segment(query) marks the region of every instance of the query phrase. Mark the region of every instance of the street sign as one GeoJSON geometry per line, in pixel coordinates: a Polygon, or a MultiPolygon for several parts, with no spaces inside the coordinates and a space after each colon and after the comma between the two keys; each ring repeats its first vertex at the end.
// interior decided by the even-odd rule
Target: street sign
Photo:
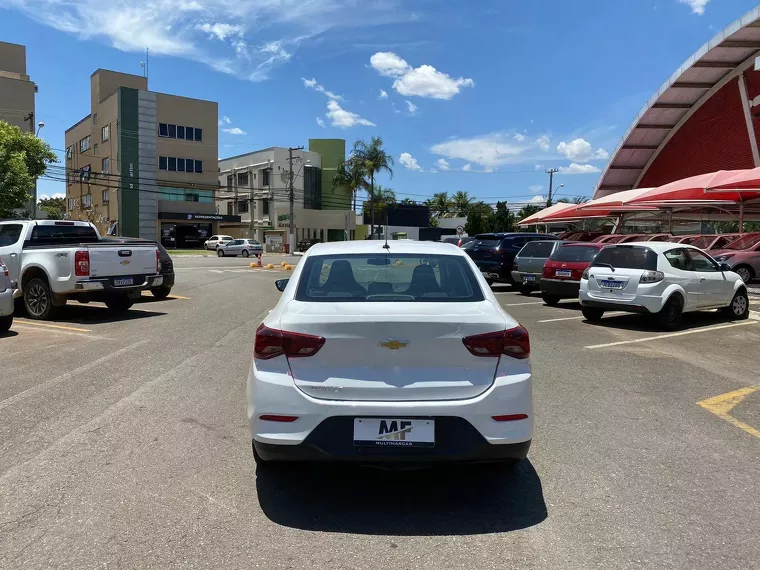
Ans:
{"type": "Polygon", "coordinates": [[[464,226],[460,225],[458,227],[457,225],[456,232],[458,236],[460,236],[464,233],[465,229],[464,226]]]}

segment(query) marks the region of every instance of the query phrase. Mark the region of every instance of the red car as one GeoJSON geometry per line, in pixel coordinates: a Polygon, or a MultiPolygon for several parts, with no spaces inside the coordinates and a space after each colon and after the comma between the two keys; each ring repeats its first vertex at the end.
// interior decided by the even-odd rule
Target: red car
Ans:
{"type": "Polygon", "coordinates": [[[733,241],[736,240],[742,236],[742,234],[721,234],[719,235],[708,235],[700,236],[692,241],[686,242],[705,251],[712,250],[718,250],[723,248],[733,241]]]}
{"type": "Polygon", "coordinates": [[[581,242],[565,244],[558,248],[554,252],[544,265],[540,282],[542,298],[547,305],[557,305],[562,298],[578,298],[581,276],[599,251],[605,247],[604,243],[581,242]]]}

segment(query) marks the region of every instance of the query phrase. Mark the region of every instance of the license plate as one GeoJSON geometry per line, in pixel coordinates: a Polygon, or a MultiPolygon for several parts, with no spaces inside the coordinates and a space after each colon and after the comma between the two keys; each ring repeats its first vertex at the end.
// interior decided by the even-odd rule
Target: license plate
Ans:
{"type": "Polygon", "coordinates": [[[534,275],[525,275],[524,277],[524,281],[531,282],[535,281],[536,280],[536,276],[534,275]]]}
{"type": "Polygon", "coordinates": [[[134,278],[130,277],[126,278],[124,278],[114,279],[114,286],[118,287],[125,286],[130,286],[134,284],[134,278]]]}
{"type": "Polygon", "coordinates": [[[622,281],[608,280],[600,280],[600,287],[608,289],[623,289],[624,284],[622,281]]]}
{"type": "Polygon", "coordinates": [[[554,274],[558,277],[571,277],[572,273],[571,270],[556,270],[554,274]]]}
{"type": "Polygon", "coordinates": [[[355,446],[386,447],[433,447],[435,442],[434,419],[406,419],[390,418],[386,419],[366,418],[355,418],[354,423],[354,432],[353,437],[355,446]]]}

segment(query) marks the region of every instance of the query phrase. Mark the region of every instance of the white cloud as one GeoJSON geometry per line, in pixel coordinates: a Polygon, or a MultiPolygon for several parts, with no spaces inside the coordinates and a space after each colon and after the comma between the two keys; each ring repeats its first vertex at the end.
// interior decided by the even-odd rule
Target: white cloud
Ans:
{"type": "Polygon", "coordinates": [[[526,138],[525,135],[519,133],[515,133],[513,136],[513,139],[519,142],[523,142],[525,139],[526,138]]]}
{"type": "Polygon", "coordinates": [[[231,124],[231,120],[228,116],[224,116],[218,121],[218,125],[221,126],[225,124],[231,124]]]}
{"type": "Polygon", "coordinates": [[[313,89],[318,92],[323,94],[327,96],[328,98],[336,100],[343,100],[343,97],[332,92],[327,90],[314,79],[315,78],[310,79],[302,78],[303,83],[305,87],[313,89]]]}
{"type": "Polygon", "coordinates": [[[544,135],[543,135],[536,140],[536,144],[540,150],[546,152],[549,150],[550,140],[548,136],[544,135]]]}
{"type": "Polygon", "coordinates": [[[429,173],[434,174],[436,174],[438,171],[435,169],[431,169],[430,168],[429,173]]]}
{"type": "Polygon", "coordinates": [[[520,161],[520,156],[530,148],[528,145],[521,144],[514,142],[511,136],[507,138],[501,134],[497,134],[486,135],[465,139],[453,139],[435,145],[430,149],[433,153],[451,159],[460,159],[480,165],[486,168],[494,168],[501,165],[520,161]]]}
{"type": "Polygon", "coordinates": [[[534,204],[541,204],[546,202],[546,198],[542,195],[538,195],[533,197],[529,200],[529,203],[534,204]]]}
{"type": "Polygon", "coordinates": [[[332,126],[340,128],[349,128],[357,125],[370,126],[376,126],[375,124],[368,120],[361,117],[357,114],[343,109],[336,100],[331,99],[328,103],[328,111],[326,115],[331,121],[332,126]]]}
{"type": "Polygon", "coordinates": [[[41,194],[37,196],[38,200],[56,199],[65,198],[67,194],[63,193],[54,193],[51,195],[45,194],[41,194]]]}
{"type": "Polygon", "coordinates": [[[416,159],[410,154],[405,152],[399,156],[399,162],[408,169],[413,170],[422,170],[416,159]]]}
{"type": "Polygon", "coordinates": [[[709,0],[678,0],[679,3],[687,4],[691,7],[692,13],[700,15],[704,14],[706,5],[708,4],[709,0]]]}
{"type": "Polygon", "coordinates": [[[543,165],[541,164],[535,164],[534,166],[534,170],[541,170],[543,167],[543,165]]]}
{"type": "Polygon", "coordinates": [[[122,51],[143,54],[148,46],[151,54],[178,57],[202,63],[220,72],[255,81],[264,80],[273,69],[289,61],[299,46],[317,36],[345,34],[345,30],[387,24],[408,18],[408,11],[398,9],[396,3],[391,1],[361,2],[354,0],[130,0],[123,2],[94,0],[5,0],[3,7],[17,10],[38,23],[83,40],[94,40],[122,51]]]}
{"type": "Polygon", "coordinates": [[[544,187],[541,185],[531,185],[529,188],[530,192],[534,194],[535,194],[543,190],[544,187]]]}
{"type": "Polygon", "coordinates": [[[450,166],[449,162],[442,158],[441,158],[436,161],[436,164],[440,170],[446,171],[450,170],[450,166]]]}
{"type": "Polygon", "coordinates": [[[563,141],[558,144],[557,151],[568,159],[575,162],[583,163],[595,160],[605,160],[610,157],[605,149],[600,148],[595,151],[589,142],[582,138],[578,138],[568,143],[563,141]]]}
{"type": "Polygon", "coordinates": [[[462,87],[474,87],[474,81],[469,78],[453,78],[447,74],[439,71],[430,65],[424,65],[414,68],[393,52],[378,52],[370,57],[370,65],[381,75],[394,78],[392,87],[400,94],[406,96],[417,96],[448,100],[460,92],[462,87]]]}
{"type": "Polygon", "coordinates": [[[388,98],[388,94],[385,90],[381,89],[380,88],[380,92],[379,99],[386,99],[388,98]]]}
{"type": "Polygon", "coordinates": [[[225,133],[232,135],[246,135],[247,133],[241,129],[237,127],[233,127],[231,128],[224,128],[221,130],[225,133]]]}
{"type": "Polygon", "coordinates": [[[417,111],[418,107],[410,101],[406,100],[405,102],[407,105],[408,111],[410,114],[414,114],[417,111]]]}
{"type": "Polygon", "coordinates": [[[472,166],[469,164],[465,164],[462,168],[462,170],[468,172],[472,170],[472,166]]]}
{"type": "Polygon", "coordinates": [[[323,119],[319,117],[317,117],[316,120],[317,124],[322,128],[324,128],[326,127],[325,123],[323,119]]]}
{"type": "Polygon", "coordinates": [[[602,172],[599,168],[590,164],[584,164],[572,163],[567,167],[559,167],[559,173],[568,175],[581,174],[590,174],[602,172]]]}

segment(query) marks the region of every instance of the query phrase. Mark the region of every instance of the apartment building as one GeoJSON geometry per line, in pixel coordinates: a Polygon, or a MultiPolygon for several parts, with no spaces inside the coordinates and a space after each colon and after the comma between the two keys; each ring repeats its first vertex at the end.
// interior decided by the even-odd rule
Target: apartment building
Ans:
{"type": "Polygon", "coordinates": [[[26,69],[26,48],[22,45],[0,42],[0,119],[25,131],[34,133],[36,128],[35,109],[35,95],[38,87],[31,81],[26,69]]]}
{"type": "Polygon", "coordinates": [[[67,211],[71,218],[91,220],[104,233],[162,241],[166,247],[199,247],[207,237],[218,232],[219,221],[235,222],[240,220],[217,215],[215,196],[218,185],[218,103],[149,91],[146,77],[99,69],[92,74],[90,84],[90,113],[65,132],[67,179],[66,183],[67,211]]]}
{"type": "MultiPolygon", "coordinates": [[[[271,147],[219,160],[219,181],[220,189],[218,197],[220,211],[231,217],[239,216],[240,223],[221,223],[220,231],[238,237],[250,237],[264,243],[268,251],[292,250],[289,240],[290,224],[289,178],[290,174],[289,150],[282,147],[271,147]]],[[[348,189],[333,188],[332,183],[337,167],[345,158],[345,141],[340,139],[310,139],[309,150],[294,150],[292,156],[295,236],[296,242],[306,239],[319,239],[323,241],[338,241],[354,237],[355,217],[350,210],[351,198],[348,189]]]]}

